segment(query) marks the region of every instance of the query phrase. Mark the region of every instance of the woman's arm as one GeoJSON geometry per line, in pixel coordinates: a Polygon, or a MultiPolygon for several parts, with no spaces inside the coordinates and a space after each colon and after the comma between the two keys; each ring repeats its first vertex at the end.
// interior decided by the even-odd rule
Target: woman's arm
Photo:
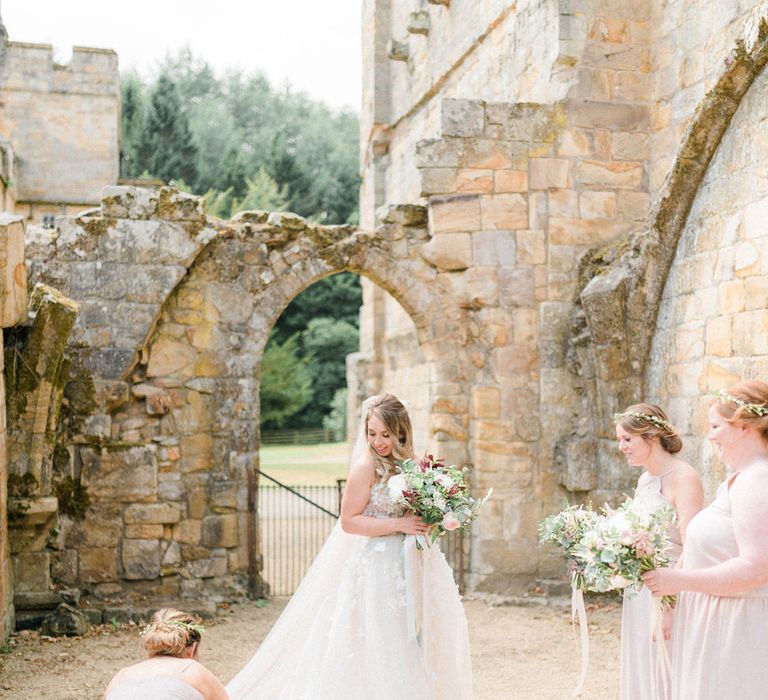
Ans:
{"type": "Polygon", "coordinates": [[[201,692],[205,700],[229,700],[229,696],[225,688],[216,676],[200,663],[196,673],[196,681],[194,687],[201,692]]]}
{"type": "Polygon", "coordinates": [[[398,518],[378,518],[362,515],[370,499],[371,488],[375,479],[375,469],[372,463],[364,462],[351,468],[345,485],[341,511],[341,525],[344,531],[348,533],[372,537],[389,535],[397,533],[414,534],[425,534],[430,527],[414,515],[410,515],[398,518]]]}
{"type": "Polygon", "coordinates": [[[681,474],[675,479],[672,503],[677,514],[682,542],[685,543],[685,534],[689,521],[703,508],[703,489],[700,477],[693,468],[686,464],[681,474]]]}
{"type": "Polygon", "coordinates": [[[649,572],[642,578],[654,595],[670,595],[682,590],[724,596],[745,592],[768,584],[768,548],[765,544],[768,540],[768,470],[760,469],[759,471],[742,473],[732,484],[730,491],[731,511],[734,533],[738,549],[738,556],[712,567],[701,569],[660,569],[649,572]]]}

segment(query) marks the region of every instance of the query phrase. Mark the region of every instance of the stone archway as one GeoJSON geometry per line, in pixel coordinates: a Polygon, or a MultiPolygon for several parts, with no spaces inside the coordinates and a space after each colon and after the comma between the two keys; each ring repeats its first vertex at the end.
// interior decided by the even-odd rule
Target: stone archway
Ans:
{"type": "MultiPolygon", "coordinates": [[[[54,555],[40,565],[57,573],[45,575],[45,581],[77,585],[103,596],[137,592],[154,596],[234,597],[256,588],[258,574],[252,540],[253,485],[259,438],[259,364],[270,329],[290,300],[319,279],[344,270],[365,276],[393,296],[412,318],[432,387],[429,427],[430,439],[450,461],[468,462],[471,329],[466,303],[450,277],[421,254],[429,239],[425,207],[394,206],[375,235],[346,226],[320,227],[292,214],[245,212],[228,223],[206,218],[199,199],[167,189],[107,188],[100,211],[61,221],[57,232],[33,231],[28,250],[33,279],[57,286],[81,305],[73,334],[74,380],[84,396],[68,405],[64,433],[58,439],[69,458],[56,464],[87,487],[93,506],[85,522],[64,522],[54,555]]],[[[49,471],[53,469],[53,453],[44,460],[49,471]]]]}
{"type": "MultiPolygon", "coordinates": [[[[419,282],[435,282],[435,271],[418,253],[426,221],[423,209],[408,207],[391,212],[389,225],[375,236],[346,227],[316,227],[293,215],[246,214],[238,217],[206,246],[163,307],[147,346],[146,385],[157,388],[177,385],[169,402],[182,404],[161,420],[178,438],[180,475],[186,493],[207,492],[210,509],[200,508],[178,524],[196,533],[198,520],[203,542],[214,548],[236,548],[239,566],[248,561],[251,591],[258,589],[254,543],[248,540],[254,530],[253,493],[259,443],[259,364],[270,330],[285,307],[299,293],[323,277],[345,270],[364,275],[389,292],[412,317],[421,349],[429,364],[432,381],[455,386],[457,394],[466,394],[467,372],[465,355],[466,325],[463,312],[447,287],[419,282]],[[217,500],[222,492],[229,493],[229,506],[217,500]]],[[[431,437],[450,460],[468,460],[466,441],[461,440],[465,416],[440,414],[438,406],[430,417],[431,437]]]]}

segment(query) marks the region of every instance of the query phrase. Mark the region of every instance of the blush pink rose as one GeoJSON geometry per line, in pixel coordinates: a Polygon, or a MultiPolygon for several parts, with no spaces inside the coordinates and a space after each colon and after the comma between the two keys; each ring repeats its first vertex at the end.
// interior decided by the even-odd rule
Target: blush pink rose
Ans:
{"type": "Polygon", "coordinates": [[[459,528],[461,524],[457,517],[453,513],[449,512],[450,513],[446,513],[442,521],[442,526],[446,531],[450,531],[455,530],[459,528]]]}

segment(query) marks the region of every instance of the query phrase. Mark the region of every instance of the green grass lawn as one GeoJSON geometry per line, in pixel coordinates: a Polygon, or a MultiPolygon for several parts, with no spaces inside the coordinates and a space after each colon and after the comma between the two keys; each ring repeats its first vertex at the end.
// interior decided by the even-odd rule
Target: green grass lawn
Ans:
{"type": "MultiPolygon", "coordinates": [[[[348,447],[346,442],[314,445],[262,446],[260,453],[260,467],[262,471],[288,485],[320,485],[324,484],[335,485],[337,479],[345,478],[348,470],[348,447]]],[[[269,483],[267,479],[261,483],[269,483]]]]}

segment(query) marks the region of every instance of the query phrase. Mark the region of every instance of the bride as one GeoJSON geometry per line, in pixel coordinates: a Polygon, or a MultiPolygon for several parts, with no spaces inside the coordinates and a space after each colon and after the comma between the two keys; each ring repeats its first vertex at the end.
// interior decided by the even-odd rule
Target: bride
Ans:
{"type": "Polygon", "coordinates": [[[441,700],[448,697],[467,700],[473,696],[467,622],[452,572],[436,544],[418,549],[413,535],[425,535],[429,527],[414,515],[405,513],[391,498],[386,484],[396,469],[396,461],[413,457],[411,422],[404,404],[391,394],[383,394],[364,401],[359,438],[353,452],[341,510],[341,518],[291,600],[254,656],[226,687],[231,700],[441,700]]]}

